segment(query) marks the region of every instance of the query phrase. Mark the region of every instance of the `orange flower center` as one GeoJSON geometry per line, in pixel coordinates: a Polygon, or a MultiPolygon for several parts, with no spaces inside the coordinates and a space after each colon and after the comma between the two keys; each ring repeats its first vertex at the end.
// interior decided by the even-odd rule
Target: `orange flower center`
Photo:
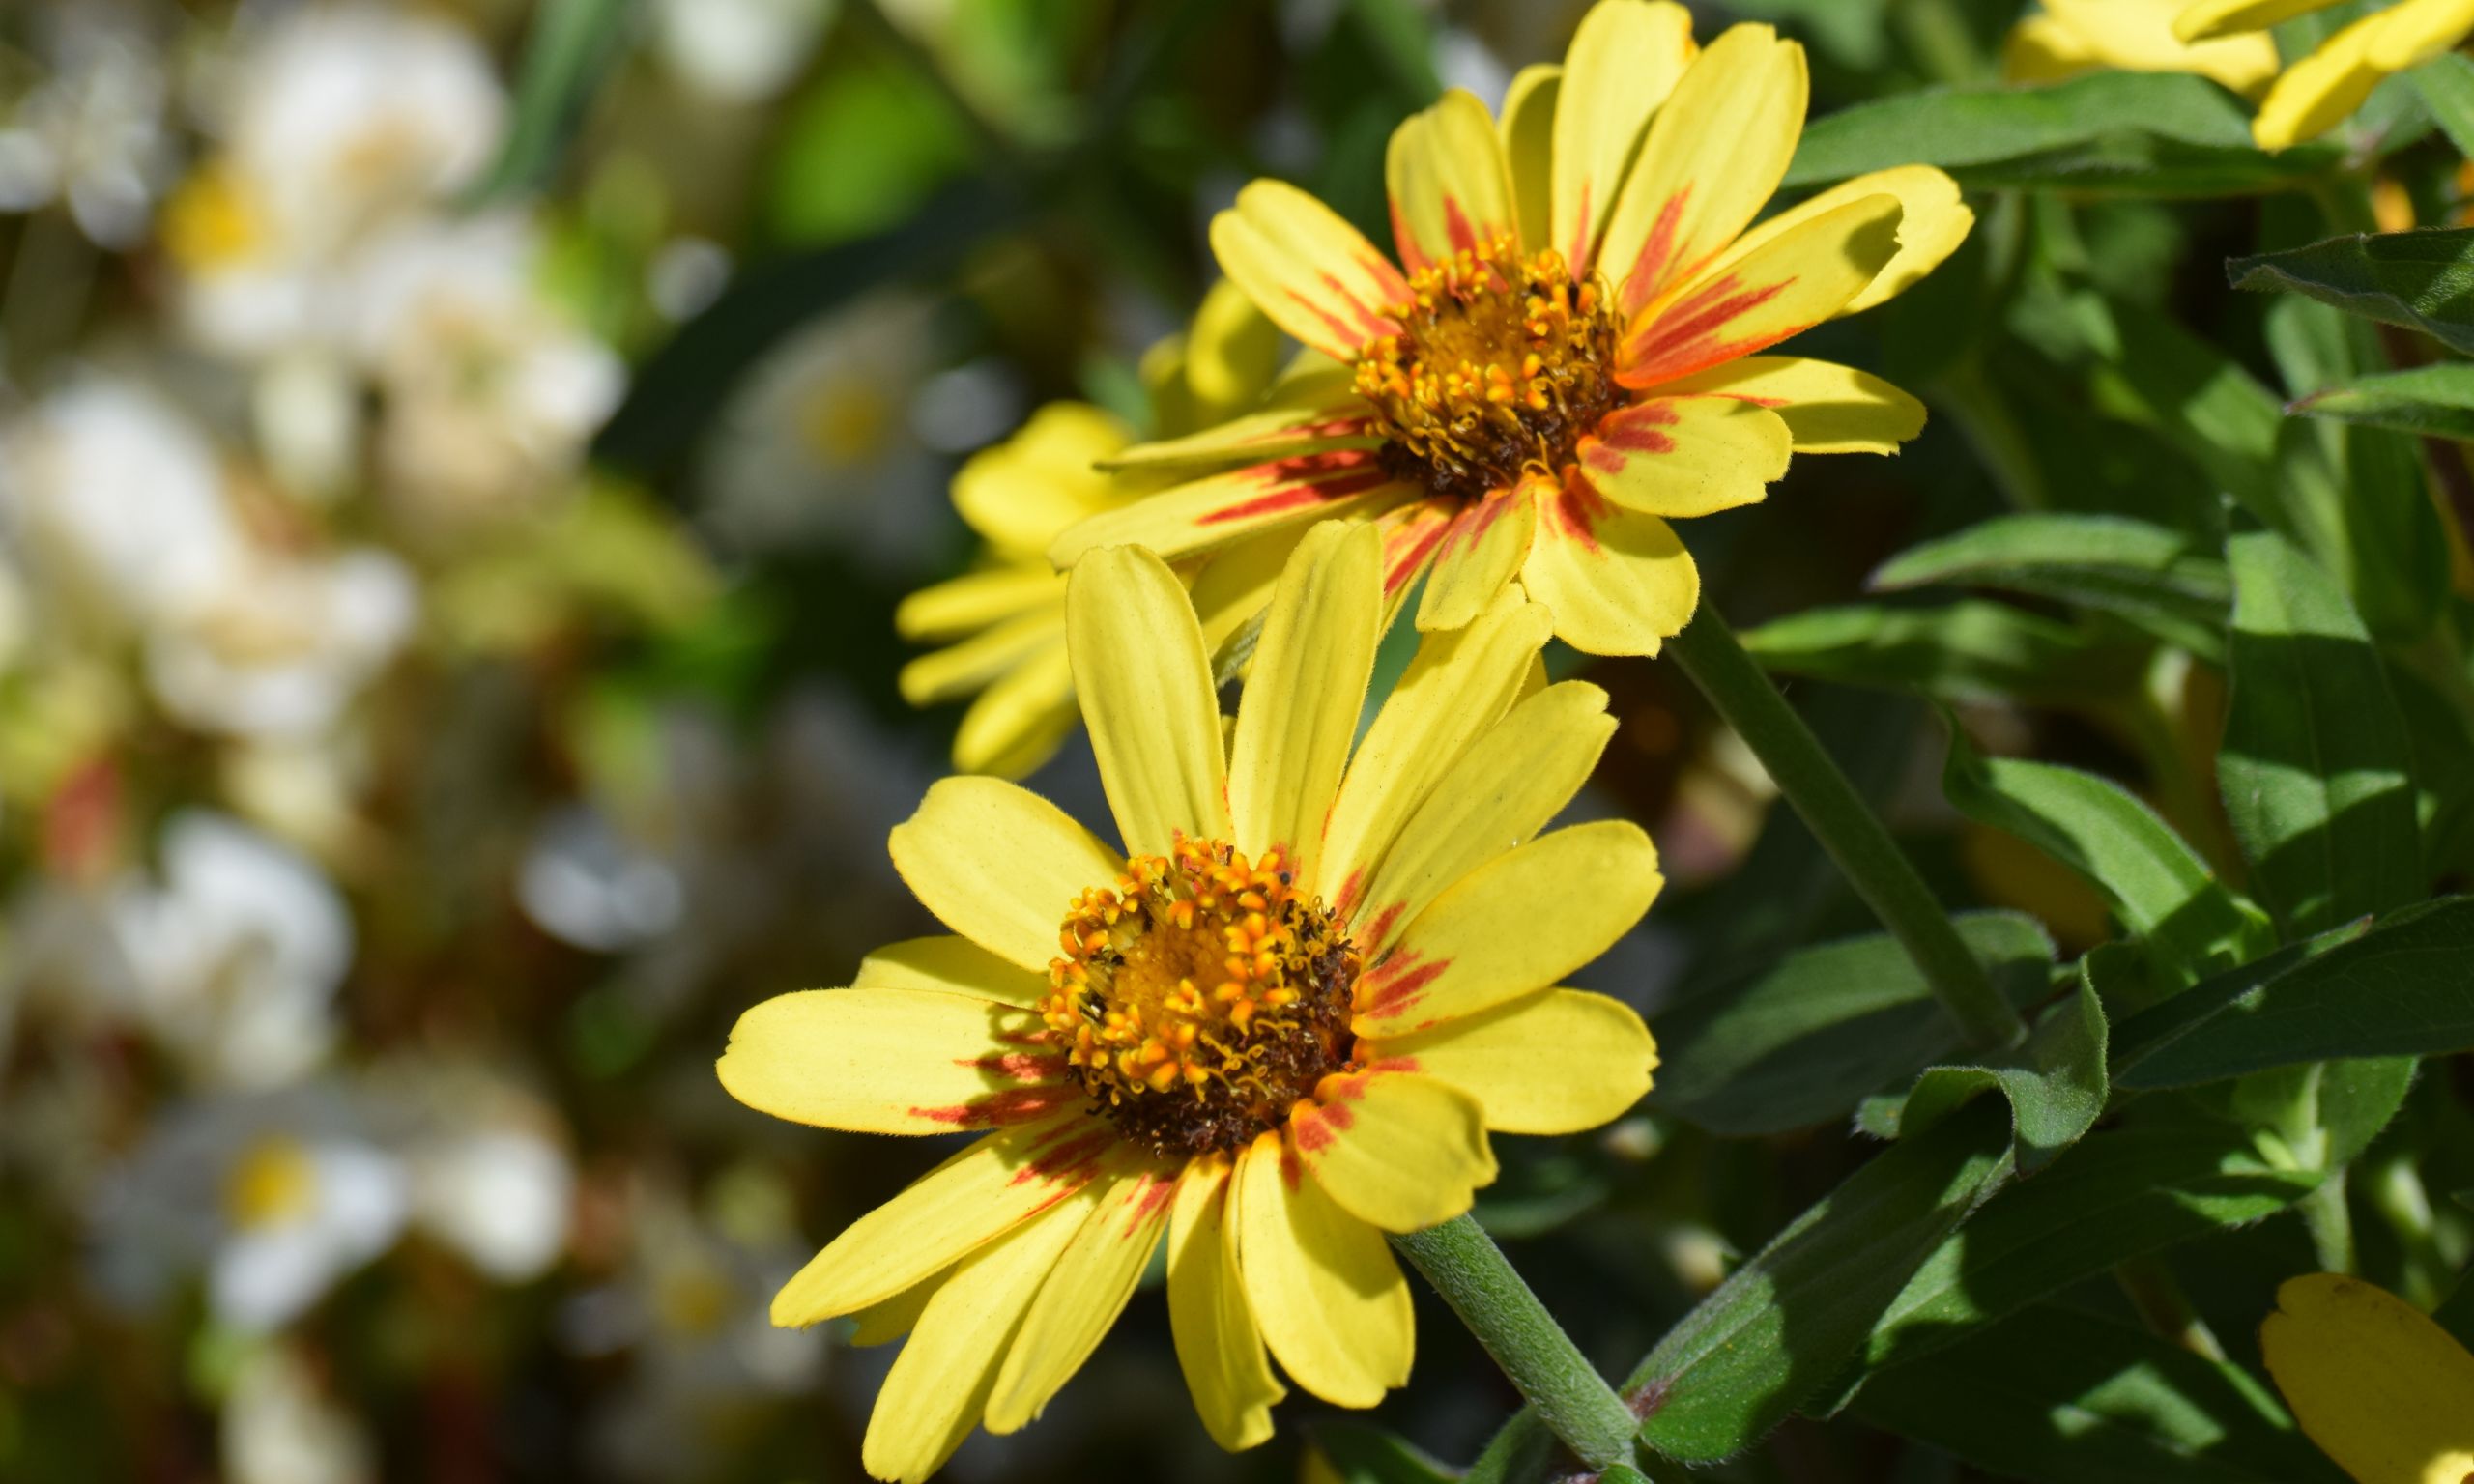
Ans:
{"type": "Polygon", "coordinates": [[[1571,457],[1579,439],[1625,399],[1609,374],[1621,329],[1601,281],[1574,282],[1561,256],[1550,248],[1523,260],[1509,237],[1498,237],[1479,250],[1464,249],[1417,272],[1410,280],[1411,298],[1389,311],[1404,331],[1370,344],[1356,362],[1356,389],[1382,414],[1390,438],[1381,454],[1388,471],[1441,494],[1473,499],[1516,485],[1527,474],[1554,475],[1571,457]]]}
{"type": "Polygon", "coordinates": [[[1276,847],[1252,863],[1226,843],[1179,839],[1170,856],[1135,856],[1115,887],[1083,892],[1061,926],[1063,956],[1052,961],[1043,1014],[1086,1090],[1126,1137],[1165,1157],[1237,1149],[1280,1123],[1325,1075],[1344,1068],[1354,1044],[1347,1028],[1360,957],[1319,899],[1298,895],[1289,865],[1276,847]]]}

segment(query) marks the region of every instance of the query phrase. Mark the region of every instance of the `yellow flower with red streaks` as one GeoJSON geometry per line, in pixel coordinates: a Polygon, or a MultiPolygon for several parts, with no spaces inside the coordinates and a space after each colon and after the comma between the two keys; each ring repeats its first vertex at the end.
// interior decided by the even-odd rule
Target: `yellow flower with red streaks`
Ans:
{"type": "Polygon", "coordinates": [[[2430,1317],[2381,1289],[2340,1273],[2314,1273],[2287,1280],[2278,1289],[2277,1308],[2260,1327],[2261,1349],[2268,1367],[2302,1430],[2358,1484],[2460,1484],[2474,1476],[2474,1355],[2430,1317]]]}
{"type": "Polygon", "coordinates": [[[862,1449],[867,1469],[887,1480],[926,1478],[977,1425],[1010,1433],[1032,1420],[1100,1343],[1165,1239],[1169,1314],[1179,1360],[1207,1431],[1231,1450],[1264,1441],[1286,1377],[1336,1405],[1369,1407],[1408,1378],[1413,1343],[1410,1297],[1383,1236],[1453,1218],[1497,1173],[1489,1132],[1569,1133],[1614,1119],[1648,1090],[1656,1053],[1640,1018],[1618,1002],[1559,985],[1637,923],[1661,884],[1650,840],[1628,821],[1592,822],[1541,833],[1586,780],[1614,729],[1603,693],[1584,682],[1541,683],[1546,613],[1512,588],[1460,631],[1429,638],[1354,747],[1382,621],[1381,541],[1369,525],[1328,522],[1306,534],[1275,585],[1232,730],[1224,731],[1200,625],[1173,571],[1138,547],[1092,552],[1071,576],[1067,621],[1075,677],[1123,849],[1109,846],[1039,796],[991,777],[944,779],[890,840],[896,868],[954,935],[895,944],[863,962],[851,987],[781,995],[744,1013],[717,1069],[725,1088],[751,1107],[810,1125],[895,1135],[988,1130],[839,1236],[778,1294],[771,1313],[785,1327],[854,1315],[861,1344],[908,1335],[878,1398],[862,1449]]]}
{"type": "MultiPolygon", "coordinates": [[[[2253,126],[2254,138],[2263,149],[2280,150],[2321,136],[2353,113],[2387,77],[2412,69],[2462,44],[2474,31],[2474,0],[2403,0],[2352,20],[2279,74],[2261,101],[2253,126]]],[[[2289,19],[2335,7],[2342,0],[2187,0],[2173,24],[2176,36],[2187,43],[2253,35],[2264,43],[2266,30],[2289,19]]]]}
{"type": "Polygon", "coordinates": [[[1699,597],[1697,569],[1668,522],[1760,500],[1796,452],[1891,451],[1922,427],[1922,405],[1876,377],[1827,361],[1757,354],[1821,322],[1884,301],[1931,270],[1962,242],[1973,219],[1946,174],[1921,166],[1855,179],[1755,224],[1784,175],[1806,117],[1804,52],[1764,25],[1738,25],[1700,51],[1685,9],[1667,0],[1603,0],[1585,16],[1564,63],[1522,71],[1499,120],[1460,91],[1404,123],[1391,139],[1387,174],[1398,267],[1316,198],[1279,181],[1255,181],[1212,224],[1220,266],[1286,331],[1341,364],[1295,381],[1285,406],[1118,456],[1118,467],[1180,471],[1184,483],[1076,525],[1050,549],[1060,567],[1096,547],[1135,542],[1176,559],[1269,530],[1337,515],[1374,517],[1385,533],[1388,593],[1395,603],[1425,574],[1417,625],[1431,632],[1469,624],[1515,579],[1553,613],[1557,636],[1595,654],[1652,654],[1688,620],[1699,597]]]}

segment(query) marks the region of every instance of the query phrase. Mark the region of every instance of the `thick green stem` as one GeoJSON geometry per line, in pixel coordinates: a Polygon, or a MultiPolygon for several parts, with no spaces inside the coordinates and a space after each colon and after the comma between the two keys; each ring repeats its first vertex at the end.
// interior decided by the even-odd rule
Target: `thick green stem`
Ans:
{"type": "Polygon", "coordinates": [[[1441,1225],[1391,1239],[1460,1318],[1550,1429],[1583,1462],[1597,1470],[1630,1459],[1639,1419],[1580,1353],[1485,1232],[1466,1214],[1441,1225]]]}
{"type": "Polygon", "coordinates": [[[1901,943],[1942,1004],[1978,1049],[1999,1049],[2023,1034],[2019,1020],[1884,827],[1706,597],[1689,625],[1666,647],[1751,751],[1871,910],[1901,943]]]}

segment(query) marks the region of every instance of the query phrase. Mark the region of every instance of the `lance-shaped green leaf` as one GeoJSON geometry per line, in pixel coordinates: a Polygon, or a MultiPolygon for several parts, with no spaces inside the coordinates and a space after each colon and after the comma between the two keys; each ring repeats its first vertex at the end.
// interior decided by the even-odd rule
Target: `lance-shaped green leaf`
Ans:
{"type": "Polygon", "coordinates": [[[2045,1484],[2345,1484],[2345,1476],[2319,1454],[2263,1384],[2234,1365],[2203,1357],[2122,1322],[2058,1306],[2040,1305],[1918,1362],[1878,1375],[1856,1401],[1855,1413],[1878,1428],[1932,1444],[1998,1476],[2045,1484]]]}
{"type": "Polygon", "coordinates": [[[1316,1423],[1309,1432],[1309,1445],[1328,1467],[1328,1476],[1349,1484],[1450,1484],[1457,1475],[1386,1429],[1353,1421],[1327,1420],[1316,1423]]]}
{"type": "Polygon", "coordinates": [[[2023,1176],[2036,1172],[2086,1133],[2105,1110],[2108,1096],[2106,1017],[2094,988],[2083,982],[2077,993],[2050,1008],[2020,1045],[1981,1063],[1928,1068],[1905,1094],[1868,1104],[1863,1122],[1868,1130],[1891,1138],[1915,1136],[1984,1092],[1999,1093],[2011,1108],[2018,1171],[2023,1176]]]}
{"type": "MultiPolygon", "coordinates": [[[[1907,954],[1889,934],[1877,934],[1802,949],[1755,977],[1707,989],[1669,1008],[1657,1020],[1663,1066],[1652,1095],[1654,1105],[1714,1130],[1739,1135],[1777,1132],[1845,1117],[1864,1096],[1957,1050],[1960,1037],[1907,954]]],[[[2039,924],[2021,913],[1966,914],[1954,920],[1961,936],[2012,1004],[2025,1005],[2044,996],[2054,949],[2039,924]]]]}
{"type": "Polygon", "coordinates": [[[2474,60],[2453,50],[2431,60],[2408,74],[2426,109],[2460,155],[2474,158],[2474,60]]]}
{"type": "Polygon", "coordinates": [[[2222,657],[2224,627],[2231,601],[2231,581],[2222,560],[2189,534],[2121,515],[2040,514],[2000,516],[1909,549],[1880,566],[1868,581],[1875,590],[1902,590],[1933,585],[1979,586],[2069,602],[2116,614],[2158,639],[2209,658],[2222,657]]]}
{"type": "Polygon", "coordinates": [[[2402,371],[2366,375],[2306,395],[2289,404],[2289,412],[2373,427],[2454,439],[2474,439],[2474,363],[2443,362],[2402,371]]]}
{"type": "Polygon", "coordinates": [[[2257,984],[2236,976],[2187,992],[2122,1024],[2114,1040],[2126,1049],[2114,1066],[2116,1085],[2131,1088],[2167,1088],[2213,1082],[2270,1069],[2334,1059],[2430,1056],[2474,1048],[2474,898],[2458,897],[2406,908],[2355,936],[2342,928],[2324,945],[2313,944],[2257,984]]]}
{"type": "Polygon", "coordinates": [[[2192,196],[2252,193],[2286,188],[2326,171],[2338,157],[2330,146],[2307,146],[2273,155],[2255,148],[2245,111],[2233,96],[2196,75],[2106,71],[2049,87],[1943,89],[1906,94],[1844,108],[1807,126],[1784,184],[1790,188],[1829,183],[1872,170],[1912,163],[1938,164],[1972,188],[2057,187],[2083,193],[2192,196]]]}
{"type": "Polygon", "coordinates": [[[1642,1439],[1664,1455],[1687,1461],[1721,1460],[1753,1443],[1830,1378],[1873,1330],[1883,1311],[1915,1270],[2010,1169],[2008,1117],[2000,1104],[1981,1099],[1915,1138],[1891,1145],[1798,1218],[1672,1328],[1626,1384],[1646,1417],[1642,1439]]]}
{"type": "Polygon", "coordinates": [[[2108,897],[2124,924],[2172,964],[2187,984],[2210,968],[2246,960],[2271,947],[2270,926],[2258,910],[2225,887],[2184,841],[2142,801],[2108,780],[2058,765],[1981,756],[1954,726],[1943,787],[1952,804],[1971,818],[2024,839],[2086,878],[2108,897]]]}
{"type": "Polygon", "coordinates": [[[1741,634],[1743,645],[1770,671],[1910,693],[1954,701],[2008,699],[2050,704],[2095,703],[2134,689],[2143,670],[2144,645],[2124,635],[2065,623],[1999,602],[1966,600],[1932,608],[1861,604],[1809,609],[1741,634]]]}
{"type": "Polygon", "coordinates": [[[2474,229],[2450,228],[2338,237],[2292,249],[2233,259],[2228,263],[2229,278],[2237,289],[2295,292],[2376,322],[2418,329],[2461,352],[2474,353],[2474,229]]]}
{"type": "Polygon", "coordinates": [[[2288,542],[2269,532],[2252,532],[2228,542],[2237,597],[2229,642],[2230,696],[2218,773],[2228,813],[2262,898],[2290,935],[2311,934],[2351,918],[2396,907],[2422,895],[2421,848],[2404,725],[2367,632],[2335,583],[2288,542]]]}

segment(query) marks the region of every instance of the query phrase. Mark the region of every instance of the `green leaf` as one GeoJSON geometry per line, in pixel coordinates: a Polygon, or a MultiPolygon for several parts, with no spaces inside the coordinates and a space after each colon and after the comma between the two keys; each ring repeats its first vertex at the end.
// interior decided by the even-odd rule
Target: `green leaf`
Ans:
{"type": "Polygon", "coordinates": [[[2010,1105],[2018,1171],[2023,1177],[2037,1171],[2086,1134],[2105,1110],[2108,1098],[2106,1017],[2094,988],[2084,982],[2076,994],[2048,1011],[2023,1043],[1989,1063],[1928,1068],[1903,1097],[1886,1101],[1867,1128],[1887,1137],[1912,1137],[1941,1121],[1982,1093],[1999,1092],[2010,1105]]]}
{"type": "Polygon", "coordinates": [[[2303,396],[2289,405],[2289,412],[2382,429],[2457,439],[2474,439],[2474,363],[2442,362],[2408,370],[2362,376],[2303,396]]]}
{"type": "Polygon", "coordinates": [[[526,43],[511,122],[498,156],[472,193],[475,203],[501,200],[539,185],[554,170],[561,153],[627,37],[634,0],[549,0],[537,10],[526,43]]]}
{"type": "Polygon", "coordinates": [[[2460,155],[2474,158],[2474,60],[2450,50],[2406,73],[2429,112],[2460,155]]]}
{"type": "MultiPolygon", "coordinates": [[[[1865,1096],[1957,1049],[1960,1036],[1904,950],[1886,933],[1802,949],[1756,977],[1698,993],[1671,1007],[1657,1018],[1663,1067],[1652,1094],[1653,1105],[1722,1133],[1741,1135],[1783,1131],[1843,1117],[1865,1096]]],[[[1961,936],[2012,1004],[2030,1004],[2045,993],[2054,948],[2039,925],[2021,913],[1979,913],[1954,919],[1961,936]]]]}
{"type": "Polygon", "coordinates": [[[2273,156],[2255,148],[2246,112],[2233,96],[2194,74],[2106,71],[2045,88],[1932,89],[1854,105],[1807,125],[1784,184],[1789,188],[1827,184],[1877,169],[1911,163],[1941,165],[1970,188],[2056,187],[2084,193],[2185,196],[2244,194],[2287,188],[2329,170],[2340,153],[2330,146],[2307,146],[2273,156]]]}
{"type": "Polygon", "coordinates": [[[1330,1476],[1347,1484],[1450,1484],[1457,1475],[1395,1435],[1379,1427],[1351,1421],[1326,1420],[1312,1425],[1309,1435],[1312,1447],[1330,1467],[1330,1476]]]}
{"type": "Polygon", "coordinates": [[[1938,584],[1980,586],[2073,603],[2116,614],[2153,636],[2210,659],[2222,658],[2224,627],[2231,599],[2230,578],[2221,558],[2188,534],[2143,521],[2114,515],[2023,514],[1989,519],[1953,534],[1910,548],[1877,568],[1868,583],[1876,590],[1901,590],[1938,584]]]}
{"type": "Polygon", "coordinates": [[[2143,802],[2110,780],[2057,765],[1980,756],[1954,725],[1943,787],[1952,804],[1971,819],[2020,837],[2086,878],[2108,897],[2126,927],[2154,946],[2187,984],[2211,966],[2242,961],[2271,946],[2270,927],[2260,912],[2222,884],[2187,843],[2143,802]]]}
{"type": "Polygon", "coordinates": [[[2306,945],[2293,959],[2254,985],[2231,976],[2219,986],[2201,986],[2119,1026],[2115,1042],[2132,1049],[2114,1066],[2115,1083],[2128,1088],[2168,1088],[2212,1082],[2268,1069],[2333,1059],[2441,1055],[2474,1047],[2474,898],[2457,897],[2408,907],[2354,937],[2340,928],[2331,946],[2306,945]]]}
{"type": "Polygon", "coordinates": [[[2143,645],[1994,602],[1966,600],[1936,608],[1852,605],[1812,609],[1771,621],[1740,636],[1747,648],[1768,671],[1855,685],[1915,692],[1945,700],[2023,700],[2037,703],[2095,702],[2134,688],[2143,667],[2143,645]]]}
{"type": "Polygon", "coordinates": [[[1642,1441],[1669,1457],[1690,1462],[1726,1458],[1753,1443],[1828,1379],[1872,1331],[1883,1310],[1921,1264],[2008,1173],[2009,1123],[2001,1107],[1981,1100],[1917,1137],[1891,1145],[1798,1218],[1672,1328],[1628,1381],[1625,1389],[1646,1412],[1642,1441]]]}
{"type": "Polygon", "coordinates": [[[1878,1375],[1857,1399],[1855,1413],[1871,1425],[1934,1445],[1998,1476],[2047,1484],[2345,1484],[2345,1477],[2302,1436],[2264,1385],[2236,1366],[2201,1356],[2134,1327],[2071,1308],[2033,1308],[1922,1361],[1878,1375]]]}
{"type": "Polygon", "coordinates": [[[2460,352],[2474,353],[2474,229],[2452,228],[2338,237],[2305,246],[2229,260],[2229,276],[2235,289],[2295,292],[2375,322],[2418,329],[2460,352]]]}
{"type": "Polygon", "coordinates": [[[2366,630],[2334,583],[2289,543],[2270,532],[2234,536],[2228,548],[2237,594],[2229,643],[2230,695],[2218,774],[2229,815],[2253,870],[2257,889],[2290,935],[2313,933],[2352,917],[2384,911],[2422,895],[2421,848],[2404,726],[2366,630]]]}

